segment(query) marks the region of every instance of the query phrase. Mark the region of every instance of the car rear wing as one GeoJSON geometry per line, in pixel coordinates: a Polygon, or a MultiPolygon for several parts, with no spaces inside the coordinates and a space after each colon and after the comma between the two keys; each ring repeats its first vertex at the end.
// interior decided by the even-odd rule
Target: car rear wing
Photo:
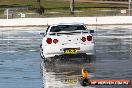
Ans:
{"type": "Polygon", "coordinates": [[[82,30],[84,31],[80,30],[82,31],[78,30],[76,31],[66,31],[54,32],[50,32],[49,35],[53,35],[62,34],[67,34],[80,33],[82,34],[87,33],[91,33],[89,34],[94,33],[94,30],[82,30]]]}
{"type": "Polygon", "coordinates": [[[78,31],[66,31],[56,32],[44,33],[40,33],[40,35],[45,36],[47,35],[45,34],[53,35],[64,34],[68,34],[79,33],[83,34],[86,33],[93,34],[94,32],[94,30],[82,30],[84,31],[80,30],[76,30],[78,31]]]}

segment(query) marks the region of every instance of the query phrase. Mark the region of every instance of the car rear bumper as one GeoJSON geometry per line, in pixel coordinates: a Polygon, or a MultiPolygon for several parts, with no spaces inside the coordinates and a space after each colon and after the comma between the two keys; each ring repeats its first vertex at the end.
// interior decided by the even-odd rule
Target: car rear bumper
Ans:
{"type": "Polygon", "coordinates": [[[86,53],[84,54],[90,55],[94,55],[95,53],[95,48],[94,43],[90,43],[92,44],[85,45],[83,44],[69,45],[65,46],[67,45],[53,45],[55,46],[51,45],[50,45],[42,47],[43,53],[41,54],[43,54],[45,58],[59,56],[60,55],[64,55],[64,49],[71,48],[75,48],[80,50],[76,50],[76,53],[74,54],[86,53]]]}

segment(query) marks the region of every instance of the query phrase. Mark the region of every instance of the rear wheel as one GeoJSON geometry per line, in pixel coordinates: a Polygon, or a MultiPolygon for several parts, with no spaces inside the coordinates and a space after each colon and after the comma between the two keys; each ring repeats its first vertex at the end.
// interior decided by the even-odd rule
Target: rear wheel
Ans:
{"type": "Polygon", "coordinates": [[[41,58],[44,60],[45,63],[46,59],[42,53],[40,53],[41,58]]]}
{"type": "Polygon", "coordinates": [[[44,59],[48,62],[51,62],[56,63],[57,62],[62,58],[60,57],[49,57],[44,59]]]}
{"type": "Polygon", "coordinates": [[[43,54],[42,44],[40,44],[40,53],[41,51],[40,55],[41,57],[44,61],[45,63],[46,59],[43,54]]]}
{"type": "Polygon", "coordinates": [[[48,62],[51,62],[52,60],[52,58],[50,57],[44,59],[48,62]]]}

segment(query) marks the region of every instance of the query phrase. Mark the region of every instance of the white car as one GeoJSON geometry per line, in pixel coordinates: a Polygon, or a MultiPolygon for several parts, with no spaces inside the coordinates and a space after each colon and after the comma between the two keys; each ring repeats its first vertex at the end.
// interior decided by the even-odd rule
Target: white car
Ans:
{"type": "Polygon", "coordinates": [[[46,29],[46,33],[39,33],[44,36],[42,42],[42,44],[40,46],[41,50],[41,54],[40,54],[43,59],[44,57],[44,60],[55,59],[55,57],[59,57],[63,58],[64,56],[71,55],[82,55],[80,56],[94,55],[95,53],[95,47],[94,38],[92,34],[93,32],[94,34],[94,30],[88,30],[84,24],[80,24],[79,22],[79,24],[73,23],[68,24],[64,23],[66,24],[62,23],[64,24],[56,24],[48,26],[47,31],[46,29]]]}

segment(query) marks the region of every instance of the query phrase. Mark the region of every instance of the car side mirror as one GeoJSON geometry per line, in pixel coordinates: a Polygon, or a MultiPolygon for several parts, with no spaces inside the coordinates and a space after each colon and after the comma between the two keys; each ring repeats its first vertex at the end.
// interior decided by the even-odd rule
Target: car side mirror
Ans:
{"type": "Polygon", "coordinates": [[[47,34],[45,33],[40,33],[40,35],[45,36],[47,34]]]}
{"type": "Polygon", "coordinates": [[[94,30],[90,30],[90,33],[94,33],[94,30]]]}

